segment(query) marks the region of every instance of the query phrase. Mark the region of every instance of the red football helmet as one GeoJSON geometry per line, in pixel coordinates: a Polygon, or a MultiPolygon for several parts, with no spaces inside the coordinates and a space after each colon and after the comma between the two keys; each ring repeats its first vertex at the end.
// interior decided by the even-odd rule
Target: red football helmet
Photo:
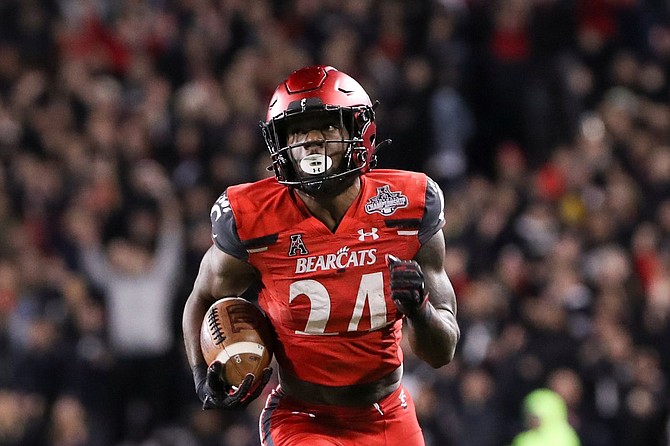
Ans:
{"type": "Polygon", "coordinates": [[[266,121],[261,123],[264,138],[271,155],[273,169],[277,179],[280,183],[301,189],[312,195],[339,193],[352,183],[355,178],[373,168],[376,163],[375,151],[376,127],[373,106],[367,93],[359,83],[348,75],[329,66],[310,66],[295,71],[277,87],[270,101],[266,121]],[[287,127],[294,120],[303,119],[307,116],[318,119],[338,120],[340,128],[346,128],[349,134],[348,139],[322,140],[321,144],[336,142],[345,144],[346,148],[344,156],[339,166],[333,166],[311,175],[302,175],[298,164],[292,157],[291,149],[304,144],[289,145],[287,141],[287,127]]]}

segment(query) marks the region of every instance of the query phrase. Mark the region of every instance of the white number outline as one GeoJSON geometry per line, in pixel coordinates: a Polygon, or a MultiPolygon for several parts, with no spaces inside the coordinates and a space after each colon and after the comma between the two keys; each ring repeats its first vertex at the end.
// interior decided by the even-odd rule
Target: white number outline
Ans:
{"type": "MultiPolygon", "coordinates": [[[[347,328],[348,333],[357,330],[367,301],[370,309],[370,331],[374,331],[392,323],[386,320],[387,307],[384,292],[383,272],[376,272],[362,275],[357,294],[356,300],[351,318],[347,328]]],[[[291,283],[289,290],[289,303],[292,303],[295,298],[303,294],[310,300],[310,312],[304,330],[295,330],[295,334],[322,335],[334,335],[339,333],[324,331],[329,321],[331,308],[331,297],[324,285],[314,279],[305,279],[291,283]]]]}

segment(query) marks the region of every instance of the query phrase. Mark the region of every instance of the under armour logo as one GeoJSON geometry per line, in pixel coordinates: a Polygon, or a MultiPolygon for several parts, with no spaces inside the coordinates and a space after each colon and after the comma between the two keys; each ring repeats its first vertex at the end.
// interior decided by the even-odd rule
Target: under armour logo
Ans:
{"type": "Polygon", "coordinates": [[[360,241],[364,241],[366,236],[367,237],[372,237],[373,240],[377,240],[379,237],[378,233],[377,235],[378,230],[376,227],[372,227],[370,232],[365,232],[364,229],[359,229],[358,232],[359,236],[358,240],[360,241]]]}

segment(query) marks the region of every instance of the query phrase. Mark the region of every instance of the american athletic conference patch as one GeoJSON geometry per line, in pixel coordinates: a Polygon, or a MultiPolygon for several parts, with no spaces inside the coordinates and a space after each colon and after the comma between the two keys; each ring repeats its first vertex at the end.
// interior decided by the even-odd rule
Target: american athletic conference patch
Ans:
{"type": "Polygon", "coordinates": [[[377,212],[384,216],[392,215],[397,209],[408,207],[408,198],[400,192],[395,192],[390,190],[390,184],[377,188],[377,195],[370,198],[365,205],[365,209],[366,213],[371,214],[377,212]]]}

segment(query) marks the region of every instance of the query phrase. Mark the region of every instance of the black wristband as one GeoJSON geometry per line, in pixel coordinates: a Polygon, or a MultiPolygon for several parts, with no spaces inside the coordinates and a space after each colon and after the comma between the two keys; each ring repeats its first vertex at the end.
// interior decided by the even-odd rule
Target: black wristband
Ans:
{"type": "Polygon", "coordinates": [[[196,365],[191,368],[193,376],[195,387],[199,397],[202,388],[203,388],[206,381],[207,373],[207,366],[202,363],[196,365]]]}

